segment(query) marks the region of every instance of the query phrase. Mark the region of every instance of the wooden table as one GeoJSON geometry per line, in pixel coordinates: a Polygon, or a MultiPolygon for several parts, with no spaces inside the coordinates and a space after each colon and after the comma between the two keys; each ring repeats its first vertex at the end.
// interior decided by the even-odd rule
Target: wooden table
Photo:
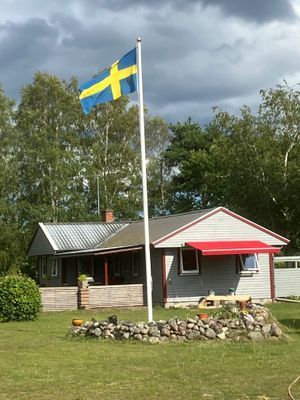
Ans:
{"type": "Polygon", "coordinates": [[[210,295],[205,298],[199,303],[198,308],[213,307],[219,307],[222,303],[231,302],[231,303],[236,302],[250,302],[251,300],[251,296],[247,295],[210,295]]]}

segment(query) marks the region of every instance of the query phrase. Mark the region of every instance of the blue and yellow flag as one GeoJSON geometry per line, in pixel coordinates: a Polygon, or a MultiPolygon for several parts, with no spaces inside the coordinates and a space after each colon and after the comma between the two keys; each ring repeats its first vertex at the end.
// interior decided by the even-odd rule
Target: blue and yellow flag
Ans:
{"type": "Polygon", "coordinates": [[[79,89],[80,93],[80,99],[84,113],[87,114],[91,111],[92,107],[98,104],[114,100],[122,96],[133,92],[137,90],[137,80],[136,49],[133,49],[119,60],[112,65],[109,69],[106,69],[89,81],[81,85],[79,89]]]}

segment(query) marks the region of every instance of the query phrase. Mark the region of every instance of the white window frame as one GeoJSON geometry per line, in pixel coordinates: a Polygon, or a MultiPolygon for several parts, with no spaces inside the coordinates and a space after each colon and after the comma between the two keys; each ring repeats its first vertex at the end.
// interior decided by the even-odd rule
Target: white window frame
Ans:
{"type": "Polygon", "coordinates": [[[58,258],[53,257],[52,259],[51,268],[51,277],[54,278],[58,278],[59,276],[59,262],[58,258]]]}
{"type": "Polygon", "coordinates": [[[48,274],[48,273],[47,257],[46,256],[42,256],[41,259],[41,274],[42,278],[46,278],[48,274]]]}
{"type": "Polygon", "coordinates": [[[179,259],[180,265],[180,275],[199,275],[200,273],[199,254],[198,250],[194,249],[186,248],[180,248],[180,261],[179,259]],[[196,265],[194,270],[184,270],[183,259],[183,252],[185,251],[193,251],[196,255],[196,265]]]}
{"type": "Polygon", "coordinates": [[[246,274],[255,274],[259,273],[259,265],[258,258],[257,254],[253,253],[248,253],[250,254],[239,254],[239,272],[241,275],[246,274]],[[246,268],[244,264],[243,256],[251,256],[249,255],[254,256],[254,258],[256,263],[256,267],[254,268],[246,268]]]}

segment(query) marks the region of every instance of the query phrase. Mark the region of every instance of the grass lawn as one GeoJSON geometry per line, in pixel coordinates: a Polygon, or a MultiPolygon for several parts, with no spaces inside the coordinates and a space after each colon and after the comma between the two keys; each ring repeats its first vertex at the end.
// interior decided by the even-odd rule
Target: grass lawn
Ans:
{"type": "MultiPolygon", "coordinates": [[[[66,333],[73,317],[106,319],[108,315],[117,314],[119,319],[146,320],[146,310],[108,310],[99,312],[83,311],[48,313],[41,314],[37,321],[0,324],[0,399],[52,400],[127,399],[231,399],[270,399],[287,400],[287,387],[300,373],[300,304],[271,304],[271,309],[289,335],[290,340],[281,342],[249,343],[206,342],[170,343],[155,345],[141,343],[74,339],[66,337],[66,333]]],[[[176,315],[181,318],[196,315],[196,310],[166,310],[158,308],[154,310],[154,319],[166,319],[176,315]]],[[[300,399],[300,385],[296,384],[292,390],[294,397],[300,399]]]]}

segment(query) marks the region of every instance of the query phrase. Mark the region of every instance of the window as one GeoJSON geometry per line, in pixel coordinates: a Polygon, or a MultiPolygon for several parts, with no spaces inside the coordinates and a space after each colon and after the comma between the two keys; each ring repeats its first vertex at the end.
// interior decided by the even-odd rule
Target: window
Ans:
{"type": "Polygon", "coordinates": [[[41,258],[41,269],[42,277],[45,278],[47,277],[47,257],[43,256],[41,258]]]}
{"type": "Polygon", "coordinates": [[[290,268],[300,268],[300,261],[292,260],[276,260],[274,257],[274,267],[275,269],[290,268]]]}
{"type": "Polygon", "coordinates": [[[139,257],[139,253],[137,252],[133,252],[132,255],[131,262],[131,266],[132,276],[133,276],[137,277],[140,276],[140,268],[139,257]]]}
{"type": "Polygon", "coordinates": [[[258,260],[256,254],[240,254],[242,255],[238,255],[238,272],[242,274],[245,273],[257,273],[259,270],[258,260]]]}
{"type": "Polygon", "coordinates": [[[117,254],[113,256],[113,272],[114,276],[119,276],[117,277],[121,276],[121,271],[120,256],[117,254]]]}
{"type": "Polygon", "coordinates": [[[90,276],[92,275],[91,270],[92,272],[92,263],[93,261],[91,256],[83,256],[78,258],[78,275],[84,274],[88,276],[90,276]]]}
{"type": "Polygon", "coordinates": [[[180,249],[180,261],[179,259],[180,265],[180,273],[181,275],[190,274],[199,274],[200,272],[199,259],[198,251],[193,249],[180,249]]]}
{"type": "Polygon", "coordinates": [[[59,274],[59,267],[58,269],[59,265],[58,262],[59,260],[57,258],[53,258],[52,261],[52,266],[51,270],[52,270],[51,274],[52,278],[58,278],[59,274]]]}

